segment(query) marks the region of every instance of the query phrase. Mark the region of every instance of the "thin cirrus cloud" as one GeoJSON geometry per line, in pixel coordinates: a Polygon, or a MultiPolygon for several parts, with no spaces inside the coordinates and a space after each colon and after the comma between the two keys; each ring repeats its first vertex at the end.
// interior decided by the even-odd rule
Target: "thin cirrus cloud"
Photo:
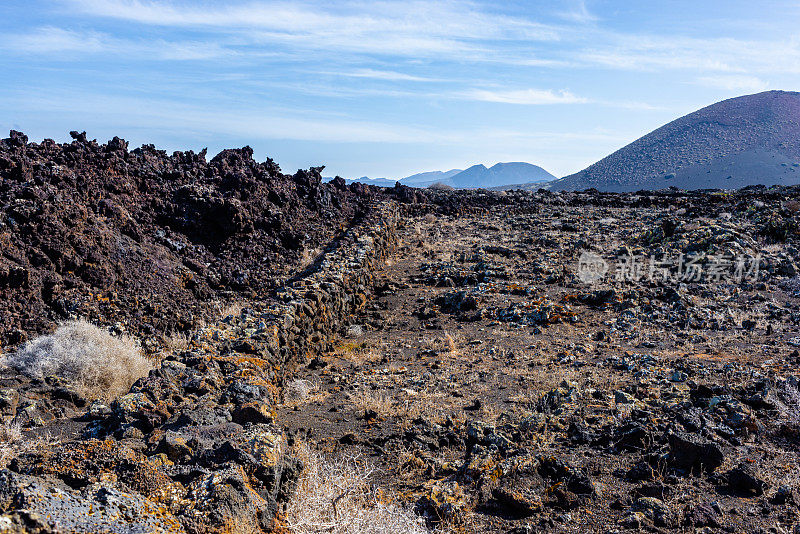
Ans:
{"type": "Polygon", "coordinates": [[[536,89],[506,90],[495,90],[475,89],[463,93],[462,95],[465,99],[488,102],[509,104],[526,105],[578,104],[589,103],[588,99],[577,96],[567,91],[540,90],[536,89]]]}
{"type": "Polygon", "coordinates": [[[585,24],[597,22],[599,18],[590,12],[585,1],[579,0],[568,10],[558,12],[557,14],[559,17],[569,21],[581,24],[585,24]]]}
{"type": "Polygon", "coordinates": [[[121,20],[154,26],[212,29],[219,32],[232,32],[255,43],[275,43],[304,48],[401,55],[429,56],[438,54],[455,55],[474,55],[487,48],[480,44],[485,41],[551,41],[560,38],[555,27],[525,19],[490,13],[470,2],[456,1],[430,2],[418,0],[410,2],[381,1],[377,2],[345,2],[324,6],[301,2],[276,2],[264,1],[230,5],[222,9],[201,3],[179,5],[162,1],[116,0],[67,0],[69,5],[87,15],[121,20]]]}
{"type": "Polygon", "coordinates": [[[767,90],[770,84],[756,76],[742,75],[718,75],[716,76],[704,76],[697,79],[696,83],[705,87],[720,88],[733,92],[747,91],[752,92],[758,92],[767,90]]]}
{"type": "Polygon", "coordinates": [[[578,54],[583,62],[620,70],[649,71],[655,72],[666,69],[673,70],[705,72],[710,71],[722,73],[769,72],[800,73],[800,38],[792,37],[782,40],[752,40],[729,38],[695,38],[689,37],[606,33],[599,41],[605,44],[584,49],[578,54]]]}
{"type": "Polygon", "coordinates": [[[5,34],[0,40],[0,45],[3,49],[36,54],[47,54],[61,52],[67,52],[96,53],[118,48],[118,44],[104,34],[97,32],[79,32],[53,27],[42,27],[26,34],[5,34]]]}
{"type": "Polygon", "coordinates": [[[177,3],[168,1],[114,0],[66,0],[68,4],[89,15],[100,16],[159,26],[239,28],[255,28],[285,32],[327,33],[333,30],[341,32],[387,32],[475,39],[514,39],[549,40],[558,38],[553,27],[526,19],[489,13],[471,2],[453,0],[437,2],[418,0],[400,2],[387,0],[371,2],[361,1],[345,1],[325,6],[308,2],[252,1],[244,3],[230,3],[220,10],[207,2],[177,3]]]}
{"type": "MultiPolygon", "coordinates": [[[[284,87],[296,92],[320,96],[345,98],[382,97],[402,98],[416,100],[421,98],[439,101],[467,101],[517,105],[538,106],[568,104],[584,104],[592,102],[590,99],[577,96],[567,91],[557,91],[534,89],[504,90],[493,90],[478,87],[461,91],[453,91],[449,89],[437,91],[418,91],[402,90],[380,87],[345,87],[314,84],[316,85],[293,85],[284,87]]],[[[642,103],[626,103],[602,102],[603,105],[637,109],[657,109],[642,103]]]]}
{"type": "Polygon", "coordinates": [[[566,68],[597,66],[608,69],[637,71],[684,70],[723,72],[773,71],[779,69],[800,72],[800,40],[796,37],[768,40],[720,38],[695,38],[678,35],[641,34],[600,28],[602,19],[590,11],[585,1],[567,3],[568,9],[554,13],[560,23],[545,23],[525,17],[498,14],[474,2],[457,0],[400,2],[388,0],[374,2],[350,1],[321,5],[307,2],[254,1],[230,4],[222,8],[206,2],[181,3],[165,0],[62,0],[69,8],[85,15],[158,27],[182,28],[206,32],[208,52],[231,53],[230,42],[236,41],[250,48],[280,46],[294,50],[315,50],[330,54],[337,51],[355,54],[505,63],[518,66],[566,68]],[[532,58],[532,45],[545,44],[532,58]]]}
{"type": "Polygon", "coordinates": [[[321,74],[326,74],[354,78],[362,78],[389,81],[427,82],[441,82],[448,81],[440,78],[433,78],[408,74],[400,72],[370,69],[365,68],[351,71],[337,72],[324,72],[321,74]]]}
{"type": "Polygon", "coordinates": [[[67,54],[81,57],[88,55],[109,54],[107,55],[122,54],[131,58],[158,60],[206,60],[234,56],[238,53],[217,43],[202,41],[172,41],[158,40],[146,42],[114,37],[105,33],[90,31],[77,31],[48,26],[36,29],[26,34],[6,34],[0,37],[0,49],[29,54],[34,54],[52,57],[53,54],[67,54]]]}

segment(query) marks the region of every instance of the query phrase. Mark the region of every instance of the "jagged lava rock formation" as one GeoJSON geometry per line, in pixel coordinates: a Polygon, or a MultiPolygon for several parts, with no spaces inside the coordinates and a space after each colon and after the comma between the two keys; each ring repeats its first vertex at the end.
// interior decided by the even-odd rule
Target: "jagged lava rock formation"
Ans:
{"type": "Polygon", "coordinates": [[[251,148],[225,150],[207,162],[205,151],[168,154],[149,145],[132,150],[118,137],[103,145],[87,139],[85,133],[72,132],[74,141],[65,145],[50,140],[29,144],[25,135],[12,131],[10,138],[0,141],[0,346],[17,345],[31,333],[40,333],[62,319],[78,315],[107,324],[120,322],[133,333],[147,336],[157,332],[191,329],[211,315],[213,303],[246,298],[279,286],[302,258],[322,246],[364,214],[371,195],[369,187],[321,183],[320,168],[284,175],[273,161],[255,162],[251,148]]]}

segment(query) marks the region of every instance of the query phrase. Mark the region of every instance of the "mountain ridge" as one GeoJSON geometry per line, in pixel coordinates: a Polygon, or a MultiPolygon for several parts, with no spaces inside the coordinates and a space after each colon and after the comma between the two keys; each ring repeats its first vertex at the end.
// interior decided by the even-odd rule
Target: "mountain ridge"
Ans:
{"type": "Polygon", "coordinates": [[[464,170],[458,169],[452,169],[448,171],[427,171],[408,176],[395,181],[387,178],[374,178],[364,177],[347,180],[385,187],[393,187],[396,182],[413,187],[426,187],[439,183],[461,189],[486,188],[501,188],[505,186],[512,186],[536,184],[552,181],[558,178],[539,166],[524,162],[499,162],[488,168],[483,164],[478,164],[471,166],[464,170]]]}
{"type": "Polygon", "coordinates": [[[472,184],[480,183],[480,187],[495,187],[515,184],[544,182],[556,179],[556,177],[537,165],[521,162],[509,162],[507,163],[498,163],[488,168],[482,164],[475,165],[450,178],[452,183],[448,184],[458,188],[476,187],[472,184]]]}

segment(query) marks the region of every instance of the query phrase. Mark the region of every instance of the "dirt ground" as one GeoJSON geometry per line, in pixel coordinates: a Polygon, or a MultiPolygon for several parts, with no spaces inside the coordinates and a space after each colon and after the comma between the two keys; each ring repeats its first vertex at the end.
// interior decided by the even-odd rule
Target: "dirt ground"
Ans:
{"type": "Polygon", "coordinates": [[[592,206],[540,207],[526,212],[493,212],[457,217],[427,215],[406,221],[397,255],[385,265],[373,299],[342,335],[334,352],[312,361],[288,386],[277,417],[296,438],[330,453],[357,457],[377,468],[375,483],[391,497],[416,508],[435,529],[470,532],[610,532],[629,529],[659,531],[790,531],[797,520],[798,420],[795,337],[798,300],[788,277],[767,273],[743,283],[615,280],[612,274],[592,285],[577,278],[580,254],[591,250],[613,265],[620,253],[680,252],[699,243],[709,251],[737,243],[751,254],[781,255],[783,247],[766,245],[745,222],[730,230],[728,213],[683,216],[675,233],[650,240],[675,213],[674,205],[631,210],[592,206]]]}

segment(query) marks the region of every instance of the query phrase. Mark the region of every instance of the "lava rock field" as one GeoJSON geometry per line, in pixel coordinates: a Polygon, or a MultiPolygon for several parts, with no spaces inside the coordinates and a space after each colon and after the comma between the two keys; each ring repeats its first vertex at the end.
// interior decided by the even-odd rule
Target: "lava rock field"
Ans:
{"type": "Polygon", "coordinates": [[[32,378],[6,367],[0,373],[0,415],[46,447],[15,449],[0,469],[0,525],[12,532],[286,532],[283,512],[305,467],[294,451],[299,444],[330,456],[354,457],[375,468],[372,484],[389,500],[415,510],[428,528],[448,532],[800,532],[800,189],[779,187],[689,192],[676,189],[636,193],[443,191],[322,183],[318,168],[285,176],[271,160],[258,164],[249,148],[224,151],[207,162],[204,153],[178,152],[170,156],[149,146],[129,151],[120,138],[101,145],[74,131],[72,144],[31,143],[18,131],[0,142],[0,346],[7,353],[61,321],[83,317],[110,330],[136,335],[156,367],[110,404],[84,398],[58,377],[32,378]]]}

